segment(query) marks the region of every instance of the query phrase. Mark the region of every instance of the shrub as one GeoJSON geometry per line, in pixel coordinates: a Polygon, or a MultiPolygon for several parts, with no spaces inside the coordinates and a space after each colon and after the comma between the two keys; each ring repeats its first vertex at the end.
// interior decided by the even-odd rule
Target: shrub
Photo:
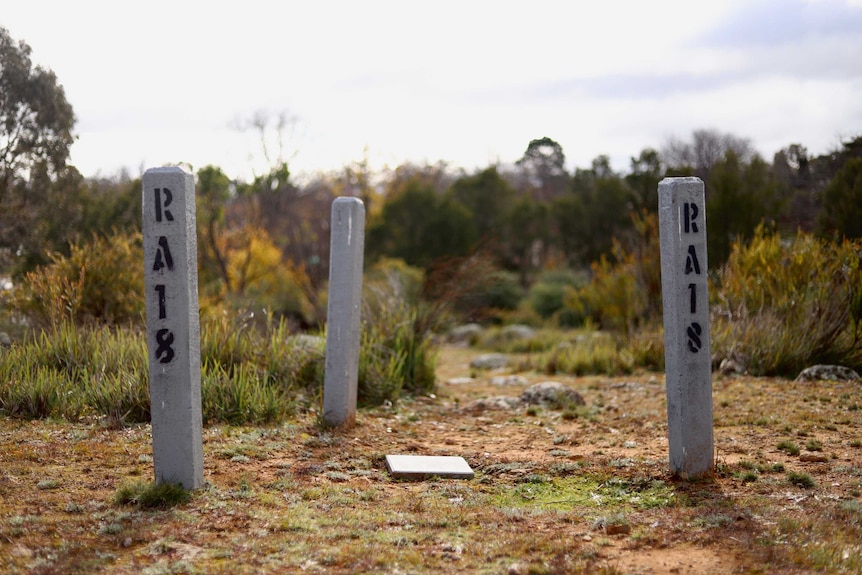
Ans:
{"type": "Polygon", "coordinates": [[[584,316],[572,308],[566,308],[564,301],[567,292],[587,283],[585,278],[569,270],[553,270],[544,272],[536,283],[532,285],[527,296],[531,308],[545,320],[557,315],[559,325],[570,327],[583,324],[584,316]]]}
{"type": "Polygon", "coordinates": [[[627,244],[614,239],[611,257],[603,256],[591,265],[592,277],[590,283],[578,289],[569,289],[564,298],[564,305],[575,314],[587,317],[604,329],[623,331],[627,336],[639,326],[647,325],[660,319],[662,298],[660,274],[660,247],[657,218],[653,213],[632,216],[635,235],[627,244]]]}
{"type": "Polygon", "coordinates": [[[55,326],[65,321],[71,321],[78,325],[96,323],[112,325],[142,324],[144,315],[144,293],[142,237],[139,232],[116,232],[106,237],[94,235],[88,242],[71,244],[69,256],[56,253],[50,254],[50,263],[26,275],[21,285],[13,295],[11,304],[15,310],[29,318],[32,324],[42,327],[55,326]]]}
{"type": "Polygon", "coordinates": [[[358,401],[364,405],[377,405],[387,400],[394,401],[404,392],[416,395],[431,393],[435,388],[435,360],[429,334],[425,329],[427,318],[423,316],[427,311],[390,301],[388,306],[381,307],[372,315],[367,315],[363,325],[360,353],[358,392],[358,401]]]}
{"type": "Polygon", "coordinates": [[[728,263],[720,270],[711,299],[714,303],[713,345],[719,356],[740,358],[752,375],[780,375],[794,377],[803,369],[813,364],[838,364],[857,369],[862,366],[862,340],[859,323],[862,316],[862,268],[860,264],[861,242],[829,243],[800,231],[794,239],[783,240],[776,234],[769,233],[761,226],[749,244],[734,244],[728,263]]]}

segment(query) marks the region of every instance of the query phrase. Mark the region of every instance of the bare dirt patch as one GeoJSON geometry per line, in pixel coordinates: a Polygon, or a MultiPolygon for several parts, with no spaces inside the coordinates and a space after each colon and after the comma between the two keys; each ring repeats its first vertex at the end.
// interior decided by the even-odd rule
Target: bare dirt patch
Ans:
{"type": "Polygon", "coordinates": [[[12,573],[440,573],[799,573],[862,572],[862,386],[858,383],[800,383],[769,379],[713,377],[717,471],[712,479],[684,483],[668,475],[663,374],[641,373],[619,378],[550,376],[511,368],[498,372],[478,372],[468,367],[475,350],[444,347],[438,367],[439,389],[435,395],[361,412],[355,429],[323,432],[312,413],[276,428],[208,427],[204,433],[206,488],[197,491],[189,503],[167,510],[146,511],[112,502],[118,487],[131,481],[151,481],[153,470],[148,426],[113,430],[83,423],[0,419],[0,571],[12,573]],[[383,459],[386,454],[461,455],[478,471],[475,480],[395,481],[387,475],[383,459]],[[517,396],[527,384],[557,380],[577,390],[587,402],[581,409],[518,408],[476,411],[464,408],[475,399],[500,395],[517,396]],[[516,373],[525,379],[520,385],[494,385],[491,378],[516,373]],[[471,383],[447,384],[452,379],[473,376],[471,383]]]}

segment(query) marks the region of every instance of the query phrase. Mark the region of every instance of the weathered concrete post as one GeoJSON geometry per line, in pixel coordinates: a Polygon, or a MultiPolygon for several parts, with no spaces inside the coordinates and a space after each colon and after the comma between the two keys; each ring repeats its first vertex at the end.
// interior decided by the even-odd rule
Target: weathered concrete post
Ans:
{"type": "Polygon", "coordinates": [[[360,322],[364,244],[365,210],[363,202],[357,198],[339,197],[333,203],[331,213],[331,239],[327,331],[324,385],[323,416],[325,423],[332,426],[350,426],[355,423],[357,396],[359,351],[360,345],[360,322]]]}
{"type": "Polygon", "coordinates": [[[178,167],[148,169],[144,175],[142,188],[143,226],[149,378],[155,478],[158,483],[179,483],[189,490],[203,486],[203,463],[200,364],[200,335],[197,284],[197,263],[194,177],[178,167]]]}
{"type": "Polygon", "coordinates": [[[704,185],[699,178],[665,178],[659,184],[659,211],[666,375],[666,384],[670,467],[672,472],[683,477],[696,477],[710,474],[714,467],[713,418],[709,314],[708,303],[706,224],[704,185]]]}

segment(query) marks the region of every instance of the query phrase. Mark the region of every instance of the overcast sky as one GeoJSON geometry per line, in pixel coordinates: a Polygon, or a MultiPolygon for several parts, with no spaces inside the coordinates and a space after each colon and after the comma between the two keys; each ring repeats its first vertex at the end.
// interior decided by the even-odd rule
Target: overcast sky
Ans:
{"type": "MultiPolygon", "coordinates": [[[[442,160],[469,171],[519,159],[531,139],[547,136],[562,144],[569,168],[587,167],[597,155],[608,154],[617,170],[627,170],[630,158],[646,147],[660,148],[670,136],[686,138],[697,128],[713,128],[749,139],[768,161],[781,147],[800,142],[816,155],[838,147],[841,138],[862,135],[862,0],[582,1],[435,0],[431,3],[404,0],[203,2],[150,0],[146,2],[0,0],[0,25],[33,48],[33,60],[55,72],[78,118],[71,162],[86,176],[113,174],[124,166],[135,176],[148,167],[187,162],[197,169],[211,163],[222,167],[229,176],[247,179],[266,165],[257,134],[240,128],[261,111],[275,121],[281,113],[297,119],[284,133],[283,155],[297,175],[336,169],[367,156],[373,168],[442,160]]],[[[279,152],[273,137],[268,144],[273,159],[279,152]]]]}

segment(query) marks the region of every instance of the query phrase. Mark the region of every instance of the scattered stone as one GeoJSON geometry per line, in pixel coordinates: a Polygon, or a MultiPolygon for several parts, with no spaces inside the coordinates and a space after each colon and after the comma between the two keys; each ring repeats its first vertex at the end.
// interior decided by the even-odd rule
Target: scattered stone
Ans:
{"type": "Polygon", "coordinates": [[[559,382],[551,381],[548,381],[535,384],[523,391],[520,397],[521,401],[530,405],[537,405],[539,404],[552,407],[560,407],[568,405],[585,405],[585,401],[579,393],[573,389],[559,382]]]}
{"type": "Polygon", "coordinates": [[[612,523],[604,526],[604,530],[607,535],[612,535],[629,534],[631,530],[631,526],[625,523],[621,524],[616,523],[612,523]]]}
{"type": "Polygon", "coordinates": [[[494,396],[496,397],[482,398],[474,401],[466,405],[462,410],[469,412],[479,412],[489,410],[509,410],[518,408],[521,404],[521,400],[515,397],[503,396],[494,396]]]}
{"type": "Polygon", "coordinates": [[[512,324],[502,328],[500,334],[502,338],[510,340],[523,339],[530,339],[534,337],[536,333],[534,329],[526,325],[520,324],[512,324]]]}
{"type": "Polygon", "coordinates": [[[10,554],[12,557],[23,558],[28,559],[34,557],[34,551],[25,546],[20,544],[11,549],[10,554]]]}
{"type": "Polygon", "coordinates": [[[724,358],[720,363],[719,367],[719,371],[722,375],[726,376],[737,375],[741,375],[745,373],[745,369],[740,363],[735,360],[731,358],[724,358]]]}
{"type": "Polygon", "coordinates": [[[457,377],[448,380],[447,383],[451,385],[462,385],[474,383],[475,379],[471,377],[457,377]]]}
{"type": "Polygon", "coordinates": [[[11,347],[12,345],[12,340],[10,336],[6,333],[4,332],[0,332],[0,347],[11,347]]]}
{"type": "Polygon", "coordinates": [[[324,350],[326,342],[325,338],[308,334],[298,334],[287,338],[288,343],[303,349],[324,350]]]}
{"type": "Polygon", "coordinates": [[[843,366],[833,365],[816,365],[805,369],[799,374],[795,381],[800,382],[827,381],[857,381],[861,378],[858,373],[851,369],[843,366]]]}
{"type": "Polygon", "coordinates": [[[820,454],[807,453],[799,456],[799,460],[802,462],[817,463],[824,463],[828,461],[827,456],[820,454]]]}
{"type": "Polygon", "coordinates": [[[525,385],[528,384],[528,380],[524,376],[510,375],[508,376],[498,376],[492,377],[491,381],[491,385],[500,386],[525,385]]]}
{"type": "Polygon", "coordinates": [[[481,334],[483,329],[479,324],[473,323],[463,325],[454,327],[447,333],[447,342],[455,344],[472,344],[481,334]]]}
{"type": "Polygon", "coordinates": [[[498,353],[487,354],[479,355],[470,362],[470,367],[477,369],[484,369],[488,370],[499,369],[507,366],[509,362],[508,358],[506,355],[498,353]]]}
{"type": "Polygon", "coordinates": [[[515,562],[508,567],[507,571],[507,575],[527,575],[529,572],[529,568],[526,564],[519,562],[515,562]]]}

